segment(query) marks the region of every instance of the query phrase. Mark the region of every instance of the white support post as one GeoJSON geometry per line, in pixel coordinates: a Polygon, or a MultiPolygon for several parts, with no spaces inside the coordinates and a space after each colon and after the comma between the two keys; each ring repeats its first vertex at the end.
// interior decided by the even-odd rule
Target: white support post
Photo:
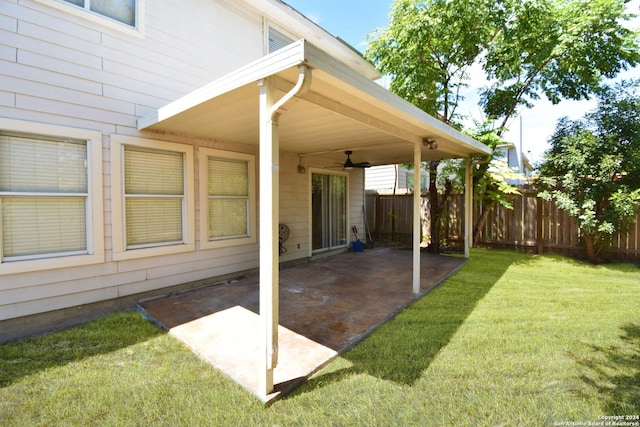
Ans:
{"type": "Polygon", "coordinates": [[[421,269],[420,264],[420,246],[422,234],[421,219],[421,143],[414,143],[414,186],[413,209],[413,293],[416,294],[420,293],[420,273],[421,269]]]}
{"type": "Polygon", "coordinates": [[[311,82],[311,70],[305,65],[301,65],[298,70],[298,81],[292,89],[276,102],[274,95],[274,78],[268,77],[259,81],[260,91],[260,115],[259,119],[260,133],[259,147],[260,213],[260,259],[259,263],[260,311],[260,353],[261,359],[259,371],[261,391],[267,395],[274,391],[274,371],[278,362],[279,291],[279,119],[284,105],[291,102],[296,95],[302,95],[309,89],[311,82]]]}
{"type": "Polygon", "coordinates": [[[473,245],[473,191],[472,168],[472,162],[471,158],[467,158],[465,162],[465,201],[464,205],[465,207],[464,242],[464,254],[466,258],[470,258],[470,249],[473,245]]]}
{"type": "Polygon", "coordinates": [[[265,396],[274,391],[273,371],[277,365],[278,353],[279,293],[279,258],[278,243],[279,201],[279,153],[278,114],[272,114],[272,106],[275,105],[271,80],[267,78],[260,81],[260,134],[259,149],[260,215],[259,227],[260,245],[259,283],[260,289],[260,333],[261,355],[260,369],[261,389],[265,396]]]}

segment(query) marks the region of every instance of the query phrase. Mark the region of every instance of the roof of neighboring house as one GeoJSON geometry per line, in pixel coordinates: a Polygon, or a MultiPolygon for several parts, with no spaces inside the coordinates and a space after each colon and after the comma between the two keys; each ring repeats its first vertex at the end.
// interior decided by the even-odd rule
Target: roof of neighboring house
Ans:
{"type": "Polygon", "coordinates": [[[413,162],[414,144],[419,144],[424,160],[450,158],[491,153],[488,147],[441,122],[357,72],[305,40],[301,40],[258,60],[189,94],[161,108],[138,121],[138,128],[224,140],[257,145],[259,140],[259,80],[269,77],[274,81],[280,97],[292,88],[298,77],[298,67],[305,64],[311,71],[311,86],[293,105],[289,104],[280,121],[280,149],[302,155],[323,157],[337,161],[344,161],[344,150],[353,150],[353,162],[368,161],[374,165],[413,162]],[[422,143],[424,138],[438,141],[438,148],[433,151],[422,143]]]}

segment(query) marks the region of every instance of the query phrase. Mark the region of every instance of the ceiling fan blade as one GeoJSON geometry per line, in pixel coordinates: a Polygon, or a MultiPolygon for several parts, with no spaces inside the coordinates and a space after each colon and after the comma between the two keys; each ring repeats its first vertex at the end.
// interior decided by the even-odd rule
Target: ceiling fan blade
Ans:
{"type": "Polygon", "coordinates": [[[368,162],[361,162],[357,163],[354,163],[353,167],[360,168],[367,168],[371,167],[371,164],[368,162]]]}
{"type": "Polygon", "coordinates": [[[371,166],[372,165],[368,162],[361,162],[355,163],[351,160],[350,155],[354,152],[350,151],[345,151],[347,158],[343,166],[344,169],[361,168],[367,168],[371,166]]]}

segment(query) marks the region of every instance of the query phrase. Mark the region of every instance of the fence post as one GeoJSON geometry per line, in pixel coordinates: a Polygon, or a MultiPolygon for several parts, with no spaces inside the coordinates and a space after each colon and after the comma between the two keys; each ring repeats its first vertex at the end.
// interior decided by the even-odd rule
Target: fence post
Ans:
{"type": "Polygon", "coordinates": [[[542,254],[544,250],[543,238],[543,234],[544,204],[542,199],[538,198],[537,197],[536,204],[536,254],[542,254]]]}

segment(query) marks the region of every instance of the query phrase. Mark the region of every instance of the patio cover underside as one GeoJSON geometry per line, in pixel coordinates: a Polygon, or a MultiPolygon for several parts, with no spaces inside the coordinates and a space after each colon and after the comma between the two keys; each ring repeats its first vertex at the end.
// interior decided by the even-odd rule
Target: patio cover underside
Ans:
{"type": "Polygon", "coordinates": [[[463,158],[479,154],[489,154],[487,147],[435,119],[367,78],[362,76],[304,40],[300,40],[209,84],[161,108],[157,112],[138,120],[140,129],[180,134],[253,145],[259,145],[260,114],[259,109],[260,79],[271,78],[277,99],[290,90],[298,79],[298,67],[305,64],[311,71],[311,87],[285,106],[279,121],[279,142],[281,151],[296,153],[302,157],[314,155],[328,159],[327,166],[335,166],[335,162],[345,162],[344,150],[354,150],[353,161],[367,161],[374,165],[414,162],[414,144],[420,144],[424,161],[451,158],[463,158]],[[434,151],[421,144],[424,138],[437,141],[438,148],[434,151]]]}

